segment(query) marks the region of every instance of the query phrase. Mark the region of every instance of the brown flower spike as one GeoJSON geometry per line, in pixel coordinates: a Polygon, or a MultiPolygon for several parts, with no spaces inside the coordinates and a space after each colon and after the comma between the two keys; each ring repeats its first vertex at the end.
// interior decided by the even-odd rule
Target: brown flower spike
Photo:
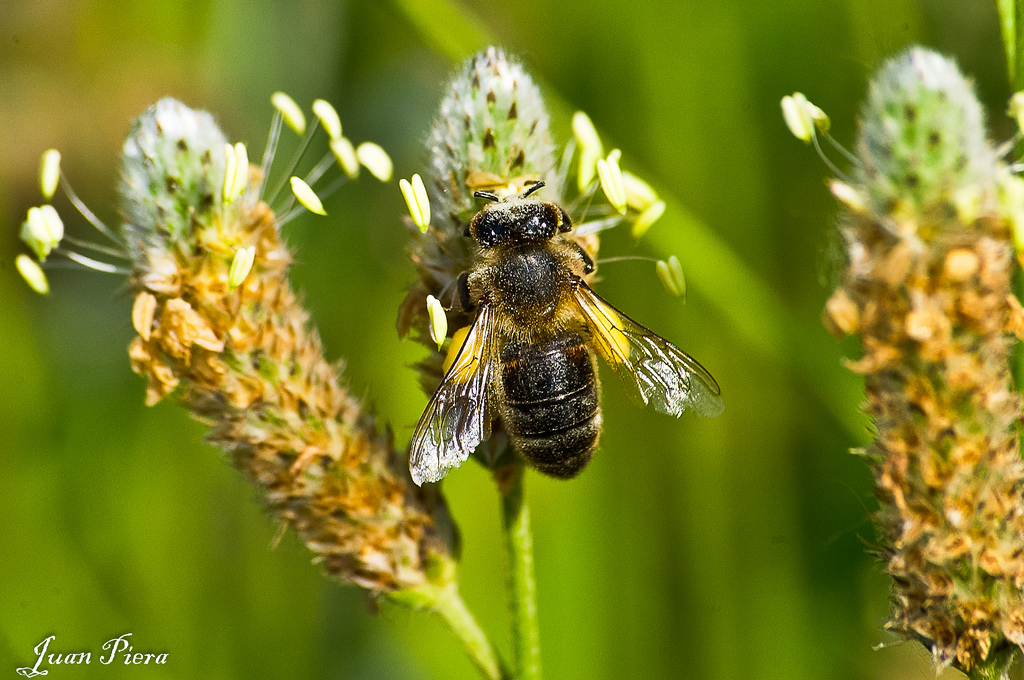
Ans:
{"type": "Polygon", "coordinates": [[[123,235],[135,262],[130,279],[136,294],[131,320],[138,333],[129,350],[133,369],[148,380],[147,404],[154,404],[169,394],[213,428],[208,439],[230,453],[235,466],[263,490],[268,511],[296,531],[330,575],[379,593],[423,589],[433,580],[451,579],[450,524],[442,501],[434,490],[421,490],[409,482],[404,456],[394,450],[389,431],[379,432],[373,417],[338,379],[337,369],[324,359],[320,339],[286,278],[291,255],[282,241],[277,217],[260,198],[262,178],[258,169],[249,167],[248,189],[234,201],[224,199],[225,139],[208,114],[194,111],[167,98],[138,118],[124,147],[121,190],[125,216],[123,235]],[[237,288],[228,285],[234,253],[254,245],[253,268],[237,288]]]}
{"type": "Polygon", "coordinates": [[[886,627],[905,639],[918,640],[933,652],[938,669],[950,664],[979,678],[1002,672],[1016,647],[1024,646],[1024,479],[1017,429],[1022,403],[1011,382],[1008,351],[1015,340],[1008,332],[1021,327],[1021,309],[1010,290],[1013,248],[1010,223],[1001,216],[999,184],[1008,174],[986,139],[982,111],[970,84],[951,61],[917,47],[884,64],[873,80],[861,114],[860,161],[851,184],[834,183],[834,192],[849,208],[840,225],[849,261],[841,283],[825,307],[824,323],[836,335],[858,333],[864,355],[847,367],[864,376],[868,410],[878,435],[863,453],[876,481],[879,552],[893,581],[894,612],[886,627]]]}

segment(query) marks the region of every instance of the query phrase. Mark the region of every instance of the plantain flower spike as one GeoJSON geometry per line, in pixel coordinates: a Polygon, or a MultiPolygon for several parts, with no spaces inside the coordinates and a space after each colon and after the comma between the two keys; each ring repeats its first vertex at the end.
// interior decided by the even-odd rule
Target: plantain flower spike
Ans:
{"type": "MultiPolygon", "coordinates": [[[[133,370],[146,378],[148,405],[170,396],[213,427],[207,440],[225,450],[233,464],[261,491],[269,514],[296,531],[328,575],[399,601],[430,609],[454,590],[455,564],[451,548],[454,532],[438,490],[413,486],[403,454],[395,450],[389,431],[380,431],[373,415],[339,378],[337,367],[325,359],[318,335],[286,278],[292,255],[282,239],[279,220],[265,202],[237,201],[226,211],[223,204],[239,187],[224,193],[224,184],[250,174],[227,173],[228,148],[244,163],[246,155],[230,145],[209,114],[195,111],[172,99],[163,99],[137,119],[124,146],[120,192],[125,220],[121,235],[132,250],[133,326],[138,334],[128,348],[133,370]]],[[[263,182],[257,169],[251,168],[253,182],[263,182]]]]}
{"type": "Polygon", "coordinates": [[[826,305],[825,324],[837,335],[859,333],[864,355],[847,366],[864,377],[868,412],[874,420],[876,439],[861,453],[872,471],[879,508],[875,515],[880,554],[892,580],[894,609],[886,627],[902,639],[918,641],[931,651],[938,670],[950,664],[974,677],[1000,677],[1016,649],[1024,646],[1024,472],[1017,432],[1022,400],[1012,387],[1009,360],[1013,329],[1020,333],[1024,314],[1011,292],[1012,234],[1002,208],[996,178],[1006,173],[986,137],[982,110],[970,84],[953,62],[929,50],[914,47],[884,64],[872,80],[861,113],[858,156],[850,182],[833,183],[832,190],[846,210],[839,224],[849,260],[842,281],[826,305]]]}

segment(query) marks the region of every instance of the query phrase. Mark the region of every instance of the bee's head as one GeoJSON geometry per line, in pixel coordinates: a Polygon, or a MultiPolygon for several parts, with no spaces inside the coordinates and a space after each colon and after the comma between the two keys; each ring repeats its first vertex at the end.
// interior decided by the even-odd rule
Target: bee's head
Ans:
{"type": "Polygon", "coordinates": [[[570,231],[573,226],[568,215],[558,204],[527,198],[542,186],[544,182],[536,182],[522,196],[501,200],[494,194],[478,191],[473,195],[494,201],[487,205],[473,217],[467,229],[467,235],[473,237],[484,249],[500,245],[522,244],[549,240],[558,233],[570,231]]]}

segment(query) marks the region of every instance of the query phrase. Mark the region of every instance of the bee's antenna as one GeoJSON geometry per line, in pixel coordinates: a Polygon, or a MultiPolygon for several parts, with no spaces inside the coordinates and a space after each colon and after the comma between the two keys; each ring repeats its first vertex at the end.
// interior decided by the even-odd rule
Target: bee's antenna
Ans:
{"type": "Polygon", "coordinates": [[[531,195],[540,189],[545,186],[545,182],[541,180],[538,180],[531,183],[529,187],[523,194],[523,198],[527,197],[531,195]]]}
{"type": "Polygon", "coordinates": [[[478,190],[479,191],[475,191],[473,195],[476,197],[485,199],[490,200],[495,202],[499,202],[500,198],[496,195],[492,193],[478,190]]]}

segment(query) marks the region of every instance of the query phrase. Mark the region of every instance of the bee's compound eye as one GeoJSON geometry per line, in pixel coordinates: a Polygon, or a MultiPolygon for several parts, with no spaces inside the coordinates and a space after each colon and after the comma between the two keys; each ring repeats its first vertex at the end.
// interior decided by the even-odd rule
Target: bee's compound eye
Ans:
{"type": "Polygon", "coordinates": [[[485,209],[474,217],[469,228],[470,235],[474,236],[480,245],[485,248],[490,247],[503,240],[506,236],[507,228],[502,216],[493,211],[485,209]]]}

